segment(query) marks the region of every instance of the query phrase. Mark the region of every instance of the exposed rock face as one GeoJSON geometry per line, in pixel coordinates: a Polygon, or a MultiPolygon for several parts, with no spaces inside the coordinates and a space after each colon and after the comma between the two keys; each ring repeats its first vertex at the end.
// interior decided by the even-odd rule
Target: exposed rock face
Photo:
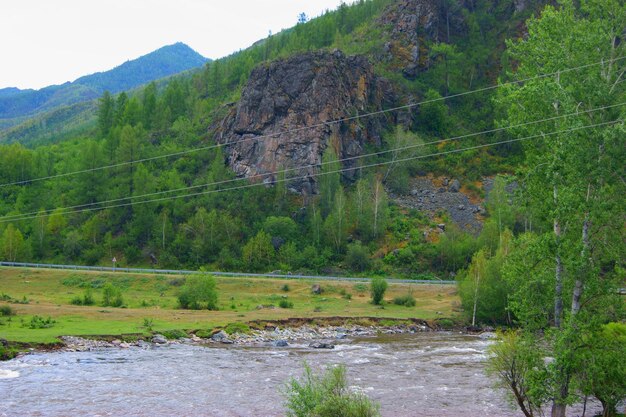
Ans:
{"type": "MultiPolygon", "coordinates": [[[[328,146],[333,146],[340,160],[362,155],[365,143],[380,145],[382,128],[386,115],[361,119],[353,119],[331,124],[325,122],[353,117],[359,114],[388,108],[393,104],[394,95],[389,83],[374,74],[372,66],[364,56],[346,56],[339,51],[330,53],[324,52],[308,53],[260,66],[254,69],[238,103],[230,109],[229,113],[214,129],[216,141],[225,145],[228,164],[240,176],[269,183],[283,178],[273,173],[285,169],[295,168],[287,173],[288,187],[293,192],[312,194],[318,191],[317,178],[312,176],[319,172],[323,153],[328,146]]],[[[342,162],[343,168],[359,166],[356,160],[342,162]]],[[[356,175],[356,171],[346,171],[343,176],[349,179],[356,175]]]]}
{"type": "Polygon", "coordinates": [[[398,59],[404,67],[402,71],[407,78],[414,78],[421,71],[426,70],[429,66],[430,59],[427,46],[428,41],[437,42],[439,38],[439,13],[438,0],[402,0],[392,4],[382,15],[379,22],[384,27],[389,27],[390,40],[385,46],[385,51],[387,55],[382,58],[386,60],[398,59]]]}

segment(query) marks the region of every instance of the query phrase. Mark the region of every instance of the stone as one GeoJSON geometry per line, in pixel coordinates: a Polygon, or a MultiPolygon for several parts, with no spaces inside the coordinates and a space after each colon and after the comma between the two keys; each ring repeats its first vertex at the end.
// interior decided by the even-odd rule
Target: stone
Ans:
{"type": "Polygon", "coordinates": [[[457,210],[464,211],[465,209],[465,205],[462,204],[457,207],[459,209],[457,210]]]}
{"type": "Polygon", "coordinates": [[[416,189],[412,189],[410,192],[411,195],[414,196],[418,195],[419,191],[416,189]]]}
{"type": "Polygon", "coordinates": [[[345,339],[347,338],[347,334],[343,333],[339,333],[336,335],[336,339],[340,340],[345,339]]]}
{"type": "Polygon", "coordinates": [[[290,344],[285,340],[276,340],[272,342],[272,346],[275,347],[286,347],[290,344]]]}
{"type": "Polygon", "coordinates": [[[168,342],[166,337],[160,334],[155,334],[157,335],[154,335],[152,339],[151,338],[152,343],[157,344],[167,344],[167,342],[168,342]]]}
{"type": "Polygon", "coordinates": [[[323,291],[320,285],[321,284],[313,284],[311,290],[312,293],[318,295],[320,295],[323,291]]]}
{"type": "Polygon", "coordinates": [[[232,344],[233,342],[230,338],[228,334],[222,330],[220,330],[220,331],[212,335],[211,338],[212,341],[222,343],[228,344],[232,344]]]}
{"type": "Polygon", "coordinates": [[[454,193],[459,192],[461,187],[460,183],[457,179],[453,179],[455,180],[452,180],[448,188],[448,191],[454,193]]]}
{"type": "Polygon", "coordinates": [[[437,228],[441,230],[441,231],[445,231],[446,225],[442,223],[443,224],[437,224],[437,228]]]}
{"type": "Polygon", "coordinates": [[[317,342],[313,342],[309,344],[309,347],[316,349],[334,349],[335,347],[335,345],[329,342],[323,342],[319,341],[317,342]]]}

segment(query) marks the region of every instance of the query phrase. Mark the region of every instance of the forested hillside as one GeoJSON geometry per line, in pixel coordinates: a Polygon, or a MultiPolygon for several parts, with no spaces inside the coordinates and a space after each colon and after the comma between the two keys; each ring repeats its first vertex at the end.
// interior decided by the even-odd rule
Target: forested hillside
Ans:
{"type": "MultiPolygon", "coordinates": [[[[542,2],[490,1],[454,4],[445,2],[406,0],[371,0],[340,8],[265,39],[246,50],[207,64],[201,72],[175,77],[161,87],[153,83],[134,94],[105,92],[98,102],[97,123],[90,135],[28,150],[19,144],[3,146],[0,155],[0,204],[3,259],[95,264],[107,264],[115,256],[122,264],[255,271],[272,270],[449,278],[468,266],[477,252],[488,258],[498,252],[505,228],[515,234],[547,227],[537,215],[516,201],[511,191],[521,184],[512,175],[525,167],[526,150],[515,136],[529,131],[500,128],[514,124],[496,86],[498,79],[511,80],[520,59],[505,51],[505,39],[517,39],[525,33],[525,20],[542,9],[542,2]],[[289,109],[289,114],[302,115],[279,127],[292,130],[347,117],[357,118],[324,131],[310,173],[316,184],[309,192],[294,186],[289,167],[299,167],[296,155],[290,152],[292,165],[263,166],[264,177],[248,180],[236,177],[230,166],[244,157],[230,142],[216,142],[230,113],[243,117],[242,109],[232,113],[243,94],[253,94],[254,68],[280,68],[314,50],[329,54],[360,55],[371,65],[374,79],[386,80],[391,91],[379,107],[339,108],[339,112],[312,116],[306,107],[289,109]],[[482,226],[480,234],[453,221],[445,208],[421,210],[397,204],[389,195],[421,198],[414,179],[427,176],[441,193],[458,192],[481,209],[470,215],[482,226]],[[383,110],[374,131],[367,113],[383,110]],[[497,178],[488,197],[486,185],[496,173],[506,175],[497,178]],[[346,154],[351,160],[347,176],[346,154]]],[[[537,69],[538,74],[573,68],[576,63],[565,61],[559,65],[537,69]]],[[[269,140],[265,130],[233,131],[261,141],[269,140]]],[[[302,131],[279,143],[279,148],[304,137],[302,131]]],[[[372,94],[374,81],[364,81],[362,94],[372,94]]],[[[581,58],[579,64],[599,61],[600,56],[581,58]]]]}
{"type": "MultiPolygon", "coordinates": [[[[84,76],[72,82],[46,87],[39,90],[21,90],[14,88],[0,89],[0,141],[17,141],[29,144],[34,142],[33,135],[41,142],[39,130],[45,130],[48,125],[60,131],[66,136],[71,136],[73,129],[62,126],[59,120],[64,124],[84,128],[85,124],[76,119],[93,117],[93,113],[85,110],[86,103],[98,98],[105,91],[116,93],[132,89],[150,82],[194,68],[201,67],[207,60],[186,45],[179,43],[166,46],[136,59],[129,61],[111,70],[84,76]]],[[[51,135],[47,139],[57,138],[51,135]]]]}

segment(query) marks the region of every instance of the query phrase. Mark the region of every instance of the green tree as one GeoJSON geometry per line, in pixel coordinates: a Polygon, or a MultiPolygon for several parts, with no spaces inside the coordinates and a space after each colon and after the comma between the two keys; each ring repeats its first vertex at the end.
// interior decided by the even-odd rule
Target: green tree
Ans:
{"type": "Polygon", "coordinates": [[[0,253],[3,259],[10,262],[22,261],[23,262],[28,260],[26,258],[28,253],[26,243],[21,232],[18,228],[14,227],[11,222],[4,231],[2,235],[2,239],[0,242],[0,253]]]}
{"type": "Polygon", "coordinates": [[[106,137],[110,132],[115,120],[115,103],[113,98],[109,92],[105,91],[102,96],[99,100],[98,111],[97,113],[98,117],[98,126],[101,136],[106,137]]]}
{"type": "Polygon", "coordinates": [[[379,277],[372,278],[370,285],[370,292],[373,305],[381,305],[383,301],[385,292],[386,292],[388,285],[387,281],[383,278],[379,277]]]}
{"type": "MultiPolygon", "coordinates": [[[[613,318],[614,312],[620,312],[621,304],[614,298],[615,267],[602,271],[601,265],[623,259],[624,244],[623,227],[614,221],[621,209],[625,184],[614,173],[623,170],[623,161],[626,157],[623,141],[623,126],[609,124],[620,117],[620,110],[614,107],[601,112],[588,112],[593,109],[621,103],[626,97],[622,80],[625,62],[611,59],[624,56],[624,42],[619,41],[626,28],[626,5],[619,1],[586,0],[577,5],[569,0],[564,0],[558,9],[547,5],[540,18],[528,20],[528,36],[508,44],[509,56],[519,63],[513,79],[531,79],[524,83],[509,84],[500,90],[499,102],[507,116],[502,125],[513,125],[544,118],[572,114],[543,124],[529,124],[510,131],[519,136],[544,135],[544,139],[525,143],[527,170],[523,186],[527,200],[552,228],[544,233],[541,246],[552,256],[550,281],[540,282],[539,278],[547,278],[545,272],[531,279],[533,285],[546,287],[546,282],[551,283],[552,304],[540,308],[553,311],[551,315],[541,314],[522,300],[530,296],[520,292],[530,284],[513,281],[517,286],[512,298],[523,301],[512,304],[516,316],[530,318],[538,322],[524,324],[545,328],[552,326],[547,336],[553,359],[546,380],[553,400],[552,417],[563,417],[572,396],[571,385],[585,335],[595,327],[613,318]],[[550,77],[532,78],[543,73],[558,72],[569,68],[579,68],[550,77]],[[593,128],[578,128],[603,122],[608,124],[593,128]],[[550,322],[540,321],[548,317],[550,322]]],[[[522,256],[535,256],[532,252],[522,256]]],[[[531,250],[539,245],[529,245],[531,250]]]]}
{"type": "Polygon", "coordinates": [[[320,206],[323,217],[328,216],[332,210],[336,192],[341,188],[340,177],[339,171],[341,167],[334,149],[333,146],[328,146],[324,152],[322,158],[322,163],[321,174],[319,177],[320,206]]]}
{"type": "Polygon", "coordinates": [[[262,230],[257,233],[258,234],[249,240],[243,248],[243,260],[250,269],[256,271],[263,270],[271,265],[275,257],[275,251],[271,243],[271,237],[265,232],[262,230]]]}
{"type": "Polygon", "coordinates": [[[218,310],[218,297],[217,286],[215,278],[211,275],[200,273],[189,276],[179,293],[178,298],[181,308],[186,309],[200,309],[205,308],[209,310],[218,310]]]}

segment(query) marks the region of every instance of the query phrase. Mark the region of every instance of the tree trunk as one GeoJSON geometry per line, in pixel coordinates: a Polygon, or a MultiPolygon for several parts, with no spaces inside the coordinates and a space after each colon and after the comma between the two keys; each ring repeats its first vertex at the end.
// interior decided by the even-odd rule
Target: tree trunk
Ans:
{"type": "MultiPolygon", "coordinates": [[[[556,265],[555,270],[555,298],[554,323],[556,328],[561,329],[561,321],[563,309],[562,288],[562,281],[563,267],[560,253],[561,227],[559,218],[555,217],[553,224],[553,228],[555,237],[555,243],[556,247],[555,252],[555,261],[556,265]]],[[[555,206],[557,206],[558,198],[558,189],[555,184],[553,187],[553,198],[555,206]]]]}
{"type": "Polygon", "coordinates": [[[572,302],[571,313],[572,319],[580,310],[580,304],[583,288],[583,280],[588,271],[589,241],[589,226],[590,222],[589,217],[589,213],[585,213],[582,229],[582,242],[581,259],[583,263],[583,268],[577,275],[577,279],[576,279],[572,297],[572,302]]]}

